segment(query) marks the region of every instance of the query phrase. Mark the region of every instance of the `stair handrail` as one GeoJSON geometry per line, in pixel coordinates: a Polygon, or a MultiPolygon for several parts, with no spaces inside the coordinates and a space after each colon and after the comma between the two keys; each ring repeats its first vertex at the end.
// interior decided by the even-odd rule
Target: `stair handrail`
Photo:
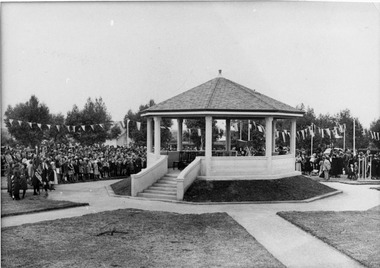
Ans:
{"type": "Polygon", "coordinates": [[[201,170],[201,166],[202,160],[205,157],[196,157],[194,161],[193,161],[178,175],[177,180],[177,200],[183,200],[184,196],[184,194],[186,191],[200,174],[201,170]]]}
{"type": "Polygon", "coordinates": [[[161,155],[157,161],[150,166],[140,172],[136,174],[131,175],[131,195],[136,197],[138,193],[141,192],[149,187],[166,174],[168,173],[168,156],[166,155],[161,155]]]}

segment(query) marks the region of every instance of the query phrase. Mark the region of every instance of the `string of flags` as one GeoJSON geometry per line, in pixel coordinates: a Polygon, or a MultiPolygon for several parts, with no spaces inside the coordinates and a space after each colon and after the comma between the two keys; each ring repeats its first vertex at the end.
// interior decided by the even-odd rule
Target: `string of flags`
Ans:
{"type": "MultiPolygon", "coordinates": [[[[105,129],[105,123],[94,124],[84,125],[78,125],[56,124],[47,124],[43,123],[29,122],[21,120],[12,119],[8,119],[8,121],[11,126],[14,125],[20,125],[18,126],[26,125],[33,129],[33,126],[37,126],[39,130],[47,129],[52,130],[50,129],[55,128],[59,131],[65,129],[69,132],[74,132],[92,130],[93,132],[97,128],[105,129]]],[[[128,118],[127,122],[128,126],[130,122],[135,122],[137,128],[140,132],[141,126],[141,122],[130,121],[128,118]]],[[[123,128],[127,128],[123,121],[117,121],[112,123],[112,125],[116,125],[119,123],[123,128]]]]}

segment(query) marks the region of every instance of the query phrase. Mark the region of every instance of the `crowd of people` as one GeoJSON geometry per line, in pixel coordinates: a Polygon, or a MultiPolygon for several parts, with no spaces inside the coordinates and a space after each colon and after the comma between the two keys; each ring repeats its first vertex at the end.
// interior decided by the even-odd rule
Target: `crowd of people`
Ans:
{"type": "Polygon", "coordinates": [[[68,146],[61,144],[52,144],[50,145],[43,145],[38,148],[32,148],[17,146],[14,148],[6,147],[2,148],[1,159],[2,168],[4,166],[8,184],[8,191],[12,198],[18,200],[25,197],[25,193],[29,184],[33,186],[33,195],[39,195],[41,188],[46,192],[55,190],[54,185],[59,184],[80,182],[105,179],[106,178],[126,176],[140,172],[142,168],[146,167],[146,147],[130,145],[132,146],[84,146],[78,145],[68,146]],[[20,198],[21,189],[23,193],[20,198]]]}
{"type": "Polygon", "coordinates": [[[356,152],[355,154],[350,150],[330,149],[324,152],[320,151],[308,156],[305,151],[299,151],[296,157],[296,170],[300,171],[304,174],[309,175],[318,175],[328,181],[332,177],[338,178],[342,175],[347,175],[347,178],[351,180],[356,180],[359,178],[363,178],[380,179],[380,152],[371,152],[371,150],[367,150],[364,152],[356,152]]]}

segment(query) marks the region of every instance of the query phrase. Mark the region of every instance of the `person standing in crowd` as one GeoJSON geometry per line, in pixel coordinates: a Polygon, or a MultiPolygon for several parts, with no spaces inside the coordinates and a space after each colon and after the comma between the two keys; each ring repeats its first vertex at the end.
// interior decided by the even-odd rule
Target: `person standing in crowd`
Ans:
{"type": "Polygon", "coordinates": [[[323,164],[322,162],[322,169],[324,176],[324,178],[326,181],[330,179],[329,173],[331,169],[331,163],[328,157],[328,156],[323,155],[325,156],[322,157],[323,164]]]}
{"type": "Polygon", "coordinates": [[[23,200],[25,197],[25,195],[28,187],[27,183],[28,175],[27,162],[29,162],[25,159],[22,164],[20,170],[20,176],[19,180],[20,184],[20,190],[24,191],[23,192],[22,197],[23,200]]]}

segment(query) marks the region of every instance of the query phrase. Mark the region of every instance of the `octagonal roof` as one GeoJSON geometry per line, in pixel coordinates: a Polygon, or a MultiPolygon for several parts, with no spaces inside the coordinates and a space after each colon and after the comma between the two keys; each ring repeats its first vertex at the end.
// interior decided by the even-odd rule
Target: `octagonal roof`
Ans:
{"type": "Polygon", "coordinates": [[[168,116],[172,115],[181,116],[204,115],[230,116],[235,115],[249,116],[250,115],[274,115],[278,114],[293,117],[303,116],[304,112],[253,90],[222,77],[218,77],[155,105],[143,111],[141,116],[168,116]]]}

